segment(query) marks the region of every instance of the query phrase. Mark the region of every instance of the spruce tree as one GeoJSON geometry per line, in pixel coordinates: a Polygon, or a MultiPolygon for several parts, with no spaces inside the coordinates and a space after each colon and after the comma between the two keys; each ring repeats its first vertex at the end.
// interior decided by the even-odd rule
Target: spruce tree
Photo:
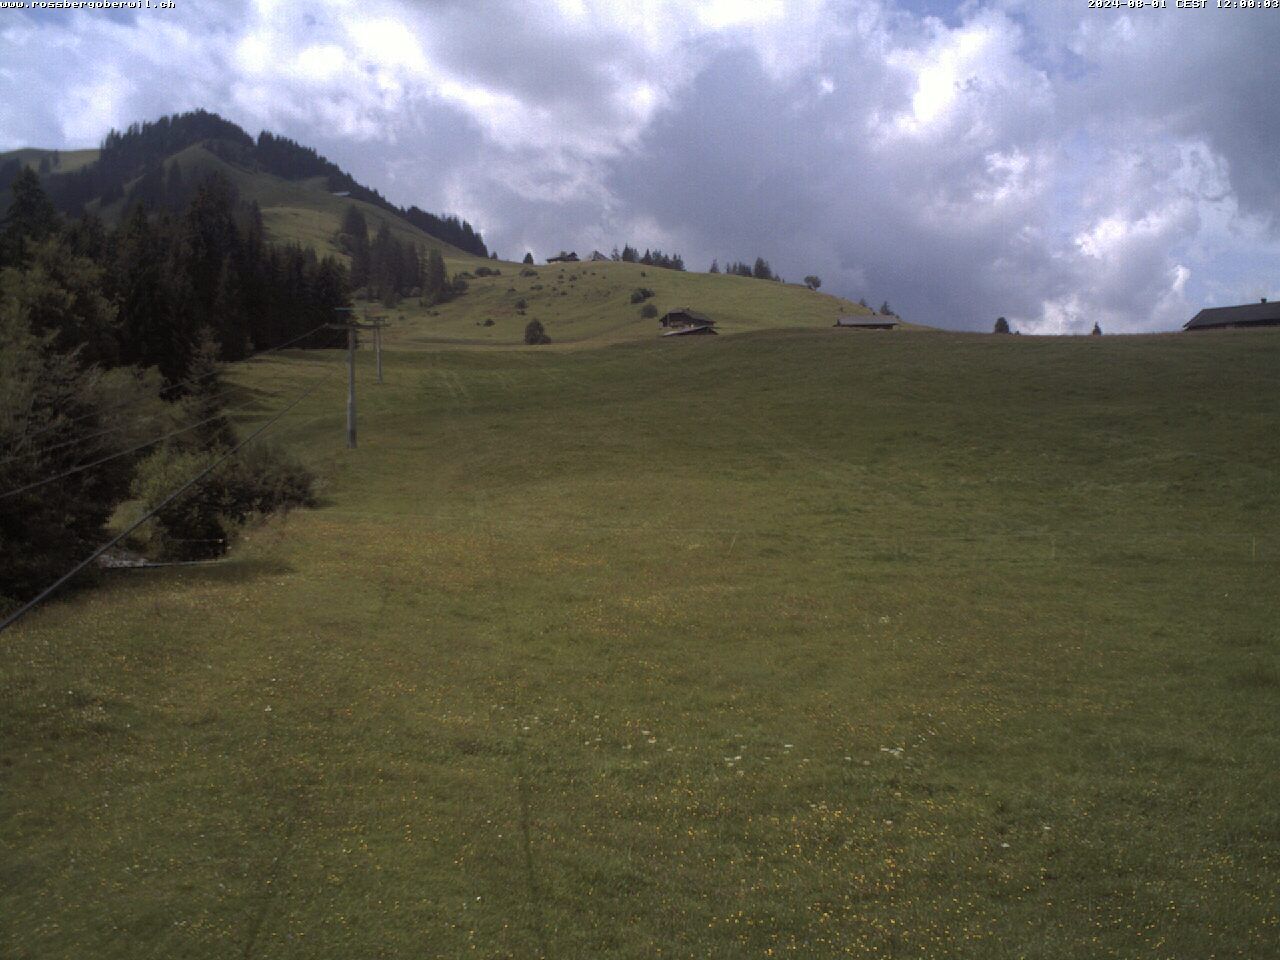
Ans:
{"type": "Polygon", "coordinates": [[[424,298],[429,302],[437,302],[446,296],[448,286],[448,280],[442,255],[438,248],[432,248],[428,253],[424,267],[422,288],[424,298]]]}
{"type": "Polygon", "coordinates": [[[26,258],[28,245],[45,240],[59,229],[60,221],[57,212],[41,185],[38,175],[28,167],[19,173],[10,186],[12,200],[2,220],[3,231],[0,235],[0,266],[23,263],[26,258]]]}

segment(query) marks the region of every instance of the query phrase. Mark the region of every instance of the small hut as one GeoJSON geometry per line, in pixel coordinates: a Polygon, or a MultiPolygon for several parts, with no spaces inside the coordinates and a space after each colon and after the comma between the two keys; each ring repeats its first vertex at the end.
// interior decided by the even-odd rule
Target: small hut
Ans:
{"type": "Polygon", "coordinates": [[[558,255],[548,258],[547,263],[568,262],[579,262],[579,258],[575,252],[566,253],[562,250],[558,255]]]}

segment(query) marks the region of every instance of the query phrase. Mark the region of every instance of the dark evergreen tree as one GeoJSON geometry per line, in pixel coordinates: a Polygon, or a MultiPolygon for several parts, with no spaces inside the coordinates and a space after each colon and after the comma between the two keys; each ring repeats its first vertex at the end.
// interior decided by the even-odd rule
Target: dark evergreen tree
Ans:
{"type": "Polygon", "coordinates": [[[38,337],[47,338],[49,349],[62,353],[77,352],[80,363],[110,365],[118,362],[117,308],[103,294],[103,269],[89,260],[75,255],[59,236],[51,236],[34,244],[26,239],[25,269],[10,265],[0,272],[0,307],[12,315],[14,324],[38,337]]]}
{"type": "Polygon", "coordinates": [[[1011,333],[1009,324],[1006,318],[1002,316],[996,319],[993,331],[996,334],[1007,334],[1011,333]]]}
{"type": "Polygon", "coordinates": [[[204,328],[197,332],[192,357],[185,377],[192,381],[185,396],[180,402],[182,423],[202,425],[176,438],[173,442],[177,448],[201,451],[212,451],[228,448],[236,442],[235,432],[224,412],[226,406],[225,385],[219,361],[220,349],[213,330],[204,328]]]}
{"type": "Polygon", "coordinates": [[[169,301],[162,268],[166,253],[165,244],[158,227],[153,225],[144,206],[138,204],[131,212],[117,234],[113,269],[120,311],[120,359],[125,363],[145,367],[158,366],[164,376],[172,381],[180,379],[188,360],[186,348],[174,342],[169,301]]]}
{"type": "Polygon", "coordinates": [[[528,265],[532,265],[535,263],[534,258],[532,252],[527,252],[523,259],[522,263],[528,265]]]}
{"type": "Polygon", "coordinates": [[[536,345],[547,344],[551,342],[550,338],[546,333],[543,325],[538,319],[531,319],[525,327],[524,336],[524,343],[531,345],[536,345]]]}
{"type": "Polygon", "coordinates": [[[10,185],[12,200],[2,221],[3,231],[0,235],[0,265],[22,265],[26,259],[28,246],[39,243],[54,234],[60,228],[60,220],[54,206],[45,192],[36,173],[29,168],[23,168],[10,185]]]}
{"type": "Polygon", "coordinates": [[[429,303],[439,302],[445,298],[449,285],[442,255],[437,247],[428,251],[423,269],[422,288],[424,299],[429,303]]]}
{"type": "Polygon", "coordinates": [[[718,260],[714,259],[713,260],[710,267],[708,272],[712,274],[720,274],[720,269],[718,264],[718,260]]]}
{"type": "MultiPolygon", "coordinates": [[[[0,294],[0,451],[0,491],[11,491],[58,475],[80,464],[127,451],[141,439],[106,419],[103,381],[98,371],[84,366],[77,354],[54,351],[48,338],[34,336],[8,298],[0,294]]],[[[105,525],[127,489],[132,459],[124,456],[33,489],[0,499],[0,613],[8,612],[76,564],[103,540],[105,525]]],[[[141,391],[122,381],[129,395],[112,399],[137,399],[129,408],[133,417],[143,410],[141,391]]],[[[0,272],[0,286],[9,280],[12,269],[0,272]]],[[[155,430],[154,420],[146,424],[148,430],[155,430]]]]}

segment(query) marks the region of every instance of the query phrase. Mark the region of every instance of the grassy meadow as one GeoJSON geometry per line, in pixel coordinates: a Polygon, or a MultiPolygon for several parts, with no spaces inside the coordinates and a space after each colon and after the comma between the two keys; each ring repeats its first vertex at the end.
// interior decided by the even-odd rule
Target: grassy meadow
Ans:
{"type": "MultiPolygon", "coordinates": [[[[1280,942],[1280,485],[1280,337],[1272,332],[1056,339],[797,328],[661,341],[648,320],[644,339],[585,349],[559,345],[581,338],[628,340],[588,310],[551,321],[552,348],[453,346],[436,338],[514,339],[515,315],[475,328],[509,298],[507,267],[492,285],[478,280],[453,314],[409,314],[386,334],[385,385],[373,385],[370,350],[360,352],[360,449],[344,450],[341,354],[295,354],[234,367],[237,406],[266,417],[317,376],[329,379],[271,433],[321,474],[323,506],[255,526],[221,565],[110,573],[101,586],[53,601],[0,638],[0,955],[9,958],[255,958],[1264,957],[1280,942]]],[[[630,292],[632,266],[584,264],[576,282],[630,292]]],[[[723,307],[728,331],[751,330],[756,285],[743,281],[741,307],[723,307]]],[[[662,309],[685,278],[648,270],[662,309]]]]}
{"type": "MultiPolygon", "coordinates": [[[[465,296],[429,309],[410,299],[391,309],[372,303],[358,305],[404,329],[398,341],[407,348],[465,344],[489,346],[522,344],[525,325],[539,319],[554,344],[588,344],[593,347],[625,341],[651,340],[660,334],[659,319],[640,316],[644,306],[652,304],[660,316],[673,308],[684,307],[709,314],[721,334],[831,327],[841,313],[866,314],[872,312],[851,301],[812,291],[802,285],[766,282],[744,277],[676,271],[633,263],[611,262],[529,265],[487,262],[488,267],[501,271],[499,276],[471,276],[465,296]],[[642,288],[653,293],[641,303],[631,303],[631,295],[642,288]]],[[[487,261],[447,260],[451,271],[469,274],[487,261]]],[[[904,329],[929,330],[905,323],[904,329]]]]}

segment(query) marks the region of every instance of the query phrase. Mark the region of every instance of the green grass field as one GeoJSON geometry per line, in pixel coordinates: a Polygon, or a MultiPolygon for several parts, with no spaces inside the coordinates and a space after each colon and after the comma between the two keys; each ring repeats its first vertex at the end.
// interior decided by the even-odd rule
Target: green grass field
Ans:
{"type": "Polygon", "coordinates": [[[1050,339],[814,329],[578,349],[432,346],[434,317],[411,317],[387,334],[386,384],[373,385],[369,351],[361,351],[360,449],[344,450],[340,355],[295,355],[236,367],[238,402],[270,413],[317,375],[330,379],[273,432],[323,476],[324,505],[254,527],[221,566],[113,573],[100,587],[52,602],[0,639],[0,954],[7,958],[221,957],[970,957],[1263,958],[1280,937],[1280,635],[1279,338],[1271,333],[1050,339]]]}

